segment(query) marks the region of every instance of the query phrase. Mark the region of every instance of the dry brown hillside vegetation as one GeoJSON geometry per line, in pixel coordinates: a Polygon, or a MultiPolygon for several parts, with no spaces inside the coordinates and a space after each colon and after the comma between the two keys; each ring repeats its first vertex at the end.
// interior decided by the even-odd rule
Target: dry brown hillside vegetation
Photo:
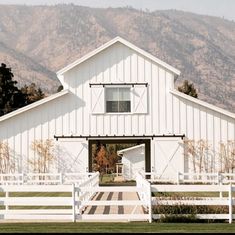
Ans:
{"type": "Polygon", "coordinates": [[[218,18],[171,10],[150,12],[146,11],[140,11],[130,8],[119,8],[97,9],[72,5],[40,6],[8,6],[0,5],[0,55],[1,61],[11,66],[16,79],[21,83],[34,82],[42,87],[47,93],[54,93],[59,84],[55,72],[116,36],[121,36],[164,61],[181,70],[182,74],[175,85],[181,84],[184,79],[192,81],[198,90],[199,98],[208,102],[235,112],[235,22],[218,18]]]}

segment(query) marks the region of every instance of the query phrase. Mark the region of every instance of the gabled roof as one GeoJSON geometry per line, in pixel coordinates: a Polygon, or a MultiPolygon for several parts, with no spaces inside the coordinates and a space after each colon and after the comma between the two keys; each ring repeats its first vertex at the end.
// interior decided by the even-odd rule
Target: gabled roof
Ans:
{"type": "Polygon", "coordinates": [[[232,118],[235,119],[235,113],[230,112],[226,110],[213,105],[203,101],[195,98],[191,96],[185,94],[174,89],[175,90],[170,90],[170,93],[174,95],[190,101],[197,104],[207,108],[211,110],[215,111],[221,114],[232,118]]]}
{"type": "Polygon", "coordinates": [[[65,95],[69,93],[69,90],[63,90],[55,94],[51,95],[50,96],[35,102],[31,104],[24,107],[18,109],[0,117],[0,122],[4,121],[5,120],[10,118],[27,111],[37,107],[43,104],[53,100],[57,98],[65,95]]]}
{"type": "Polygon", "coordinates": [[[117,151],[118,156],[120,154],[124,154],[122,153],[130,151],[140,148],[145,147],[145,144],[140,144],[142,145],[138,145],[124,149],[117,151]]]}
{"type": "Polygon", "coordinates": [[[180,71],[168,64],[164,62],[147,52],[143,50],[124,39],[120,37],[115,37],[115,38],[108,42],[91,52],[87,54],[81,58],[70,64],[57,72],[57,76],[63,75],[65,73],[71,69],[87,60],[102,51],[116,43],[119,42],[125,45],[130,48],[146,57],[175,74],[179,76],[180,75],[180,71]]]}

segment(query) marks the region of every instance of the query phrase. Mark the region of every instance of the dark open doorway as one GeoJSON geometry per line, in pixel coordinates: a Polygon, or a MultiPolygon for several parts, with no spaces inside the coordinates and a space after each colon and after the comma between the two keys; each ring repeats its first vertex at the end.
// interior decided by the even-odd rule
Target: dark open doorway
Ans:
{"type": "Polygon", "coordinates": [[[89,141],[88,139],[89,153],[89,172],[93,172],[94,170],[94,145],[99,146],[116,145],[125,145],[125,146],[129,145],[131,146],[143,144],[145,145],[145,170],[146,172],[150,172],[151,168],[151,139],[90,139],[89,141]]]}

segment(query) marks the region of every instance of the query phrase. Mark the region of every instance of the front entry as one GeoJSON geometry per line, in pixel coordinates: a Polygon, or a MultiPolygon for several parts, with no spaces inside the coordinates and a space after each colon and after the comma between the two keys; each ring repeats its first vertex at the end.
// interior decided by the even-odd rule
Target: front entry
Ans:
{"type": "Polygon", "coordinates": [[[139,144],[144,145],[144,150],[145,160],[144,158],[145,166],[145,170],[146,172],[150,172],[151,168],[151,155],[150,157],[151,149],[151,139],[93,139],[88,141],[89,155],[89,172],[97,171],[96,170],[94,166],[94,150],[95,146],[99,146],[104,145],[102,146],[115,145],[121,145],[128,146],[141,145],[139,144]]]}

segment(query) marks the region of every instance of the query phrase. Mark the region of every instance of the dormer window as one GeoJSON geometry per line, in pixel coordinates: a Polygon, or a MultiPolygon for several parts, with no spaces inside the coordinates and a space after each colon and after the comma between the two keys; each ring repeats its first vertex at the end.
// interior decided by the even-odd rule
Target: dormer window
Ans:
{"type": "Polygon", "coordinates": [[[111,84],[103,83],[98,84],[94,83],[90,84],[91,92],[91,112],[93,115],[108,114],[128,114],[126,115],[133,114],[148,114],[148,88],[147,84],[135,83],[131,84],[119,84],[109,83],[111,84]]]}
{"type": "Polygon", "coordinates": [[[130,113],[131,111],[131,104],[130,87],[126,88],[120,87],[111,88],[107,87],[105,89],[106,113],[130,113]]]}

